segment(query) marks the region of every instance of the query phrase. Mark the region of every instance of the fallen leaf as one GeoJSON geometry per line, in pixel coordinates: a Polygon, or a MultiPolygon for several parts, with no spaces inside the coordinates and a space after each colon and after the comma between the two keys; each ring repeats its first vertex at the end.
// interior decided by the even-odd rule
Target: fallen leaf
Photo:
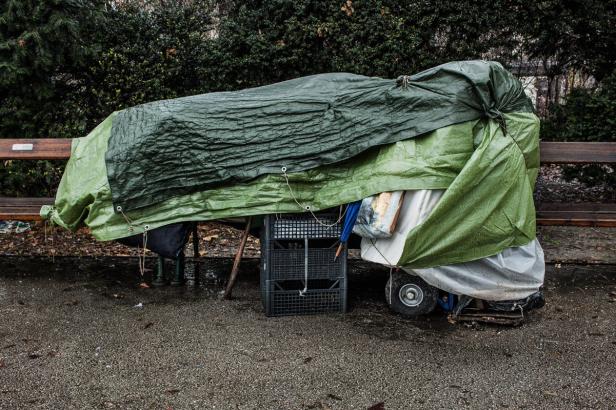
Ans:
{"type": "Polygon", "coordinates": [[[368,410],[385,410],[384,402],[379,402],[369,407],[368,410]]]}
{"type": "Polygon", "coordinates": [[[179,393],[182,390],[175,388],[171,388],[173,389],[169,389],[165,391],[165,393],[170,395],[179,393]]]}
{"type": "Polygon", "coordinates": [[[556,392],[548,391],[544,391],[545,396],[546,395],[553,396],[557,396],[557,393],[556,392]]]}
{"type": "Polygon", "coordinates": [[[327,397],[328,397],[334,400],[340,401],[344,400],[342,398],[336,395],[329,393],[328,392],[327,397]]]}

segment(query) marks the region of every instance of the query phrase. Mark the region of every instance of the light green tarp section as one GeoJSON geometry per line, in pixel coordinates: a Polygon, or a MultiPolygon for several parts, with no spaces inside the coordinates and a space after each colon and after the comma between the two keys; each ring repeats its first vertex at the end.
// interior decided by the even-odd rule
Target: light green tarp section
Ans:
{"type": "Polygon", "coordinates": [[[107,173],[114,203],[125,211],[157,204],[170,198],[253,180],[260,176],[279,173],[283,166],[290,172],[300,172],[347,160],[372,148],[410,139],[447,126],[483,118],[501,119],[503,113],[533,112],[532,104],[525,94],[521,83],[498,63],[485,61],[462,61],[446,63],[411,76],[404,76],[396,80],[341,73],[329,73],[303,77],[266,86],[231,92],[218,92],[153,102],[121,110],[114,118],[106,155],[107,173]]]}
{"type": "MultiPolygon", "coordinates": [[[[506,136],[496,121],[487,119],[470,121],[442,128],[418,137],[371,149],[350,160],[289,175],[290,187],[302,206],[309,205],[315,210],[352,202],[383,191],[422,189],[448,189],[428,219],[409,234],[400,264],[410,267],[429,267],[468,261],[495,254],[507,247],[526,244],[535,237],[535,212],[532,193],[539,166],[538,138],[539,120],[532,113],[511,113],[502,115],[506,122],[506,136]]],[[[104,158],[111,131],[114,113],[86,137],[74,140],[71,156],[59,187],[54,207],[44,207],[40,214],[65,227],[73,230],[84,224],[90,227],[92,233],[98,240],[110,240],[142,232],[145,225],[151,229],[175,222],[191,220],[201,221],[241,216],[301,211],[281,174],[271,174],[246,182],[171,198],[161,203],[126,213],[134,225],[132,232],[123,216],[114,212],[104,158]]]]}

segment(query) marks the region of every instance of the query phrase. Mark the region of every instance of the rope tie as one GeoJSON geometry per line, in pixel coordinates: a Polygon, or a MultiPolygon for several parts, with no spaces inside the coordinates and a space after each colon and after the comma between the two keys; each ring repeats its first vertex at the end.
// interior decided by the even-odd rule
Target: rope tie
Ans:
{"type": "Polygon", "coordinates": [[[371,246],[374,248],[385,261],[390,267],[390,268],[394,268],[399,269],[400,267],[396,264],[391,263],[376,246],[375,244],[375,240],[371,238],[370,241],[371,246]]]}
{"type": "Polygon", "coordinates": [[[408,88],[408,87],[411,82],[411,76],[407,75],[402,75],[398,77],[396,81],[397,86],[399,86],[405,89],[408,88]]]}
{"type": "Polygon", "coordinates": [[[126,222],[128,226],[128,230],[132,233],[134,230],[133,222],[132,221],[123,211],[122,207],[119,204],[116,208],[117,211],[122,215],[126,222]]]}
{"type": "Polygon", "coordinates": [[[145,269],[146,252],[147,248],[147,235],[149,226],[145,224],[144,228],[143,237],[143,254],[138,254],[138,262],[139,266],[140,274],[142,278],[144,277],[145,269]]]}
{"type": "Polygon", "coordinates": [[[524,316],[524,310],[522,305],[517,303],[514,303],[514,309],[519,308],[521,315],[524,316]]]}
{"type": "MultiPolygon", "coordinates": [[[[143,278],[145,273],[145,266],[147,246],[147,236],[149,229],[149,225],[145,224],[147,225],[143,225],[143,253],[139,253],[138,254],[138,264],[141,277],[143,278]]],[[[116,209],[123,217],[128,226],[128,231],[132,234],[135,230],[135,225],[131,219],[124,213],[122,208],[119,204],[116,209]]],[[[139,252],[139,246],[137,251],[139,252]]]]}
{"type": "Polygon", "coordinates": [[[310,205],[303,205],[299,202],[294,193],[290,185],[289,180],[287,173],[287,167],[283,166],[281,169],[281,171],[291,196],[294,201],[302,210],[310,212],[315,221],[319,224],[324,227],[329,228],[333,227],[340,223],[345,216],[348,206],[340,216],[337,221],[331,224],[327,224],[318,219],[317,215],[311,209],[310,205]]]}
{"type": "MultiPolygon", "coordinates": [[[[281,167],[281,171],[290,194],[295,203],[303,210],[309,212],[314,220],[320,225],[328,229],[338,225],[345,217],[348,207],[346,207],[344,211],[339,211],[339,218],[333,223],[329,224],[322,222],[312,210],[310,205],[302,205],[296,197],[290,184],[287,172],[287,166],[281,167]]],[[[309,266],[308,261],[309,251],[308,240],[307,236],[304,240],[304,288],[298,292],[300,296],[305,296],[308,291],[308,286],[309,266]]],[[[275,218],[279,218],[277,214],[275,218]]]]}

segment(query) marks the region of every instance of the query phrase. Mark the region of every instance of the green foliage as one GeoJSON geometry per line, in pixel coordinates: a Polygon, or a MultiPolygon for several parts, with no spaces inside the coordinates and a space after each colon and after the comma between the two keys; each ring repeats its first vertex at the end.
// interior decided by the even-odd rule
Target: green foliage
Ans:
{"type": "Polygon", "coordinates": [[[80,72],[89,65],[97,49],[86,42],[86,33],[98,19],[100,8],[94,1],[82,0],[54,0],[48,1],[26,0],[7,0],[0,8],[0,135],[18,135],[22,137],[34,137],[44,135],[49,125],[57,119],[58,104],[77,87],[80,80],[80,72]]]}
{"type": "Polygon", "coordinates": [[[525,38],[524,47],[527,54],[532,58],[551,61],[551,74],[560,74],[562,70],[570,67],[582,70],[591,74],[600,81],[613,71],[616,60],[616,34],[616,0],[540,0],[527,2],[526,6],[528,19],[520,22],[524,28],[525,38]]]}
{"type": "MultiPolygon", "coordinates": [[[[206,1],[166,2],[125,2],[120,6],[102,1],[70,0],[36,1],[11,0],[0,7],[0,137],[72,137],[83,136],[113,111],[149,101],[206,91],[200,72],[213,62],[207,61],[212,7],[206,1]]],[[[3,196],[52,194],[62,172],[62,164],[45,161],[6,161],[0,168],[0,191],[3,196]]]]}
{"type": "Polygon", "coordinates": [[[251,2],[250,6],[243,2],[231,2],[227,16],[221,23],[218,45],[221,53],[226,56],[218,70],[221,86],[239,88],[269,83],[314,73],[342,71],[392,78],[404,74],[410,74],[450,60],[480,58],[488,53],[504,61],[513,57],[513,51],[519,43],[514,34],[517,27],[511,9],[519,6],[516,1],[481,1],[445,2],[435,0],[404,2],[388,0],[346,1],[274,0],[251,2]]]}
{"type": "MultiPolygon", "coordinates": [[[[91,44],[87,41],[101,14],[101,5],[92,0],[9,0],[0,3],[0,136],[11,137],[40,137],[50,135],[60,137],[79,135],[84,131],[83,118],[71,109],[70,96],[84,84],[81,74],[91,63],[98,50],[95,43],[91,44]]],[[[43,161],[33,162],[6,161],[0,169],[0,191],[6,195],[33,195],[38,193],[49,194],[57,182],[61,170],[57,164],[43,161]]]]}
{"type": "Polygon", "coordinates": [[[63,170],[63,164],[58,161],[5,161],[4,165],[0,170],[0,190],[3,196],[51,196],[55,195],[56,189],[61,177],[63,170]]]}
{"type": "MultiPolygon", "coordinates": [[[[569,67],[580,68],[609,84],[607,77],[614,66],[616,0],[543,0],[536,2],[517,0],[416,0],[405,2],[390,0],[257,0],[250,2],[231,0],[6,0],[0,3],[0,137],[81,137],[113,111],[149,101],[213,91],[241,89],[321,72],[343,71],[390,78],[413,73],[450,60],[488,58],[507,63],[525,55],[551,62],[553,71],[569,67]]],[[[614,123],[612,97],[601,90],[593,93],[576,92],[563,110],[556,108],[546,135],[560,135],[568,139],[589,136],[605,139],[614,123]],[[603,118],[601,125],[591,119],[603,118]],[[558,128],[565,120],[569,126],[558,128]]],[[[47,193],[56,183],[62,169],[45,162],[38,163],[13,161],[0,167],[0,195],[47,193]]]]}
{"type": "Polygon", "coordinates": [[[575,89],[567,96],[566,103],[562,105],[555,105],[550,108],[550,114],[544,123],[541,137],[546,140],[577,141],[616,141],[616,70],[600,83],[599,87],[593,90],[581,89],[575,89]]]}
{"type": "Polygon", "coordinates": [[[204,67],[214,62],[209,60],[211,52],[210,30],[214,27],[212,23],[213,7],[211,1],[187,1],[185,2],[149,2],[147,7],[137,3],[126,3],[123,7],[111,10],[107,13],[105,26],[101,27],[100,38],[103,50],[98,56],[96,63],[91,65],[88,72],[91,84],[87,92],[95,116],[106,116],[112,111],[154,100],[172,98],[206,91],[208,87],[203,80],[204,67]]]}
{"type": "MultiPolygon", "coordinates": [[[[616,141],[616,69],[601,82],[598,88],[593,90],[576,89],[568,96],[565,105],[554,105],[550,110],[550,115],[543,124],[542,131],[543,140],[578,141],[616,141]]],[[[565,168],[565,176],[569,179],[575,178],[590,185],[594,185],[603,183],[616,184],[616,174],[611,167],[595,165],[587,165],[585,166],[569,166],[565,168]]]]}

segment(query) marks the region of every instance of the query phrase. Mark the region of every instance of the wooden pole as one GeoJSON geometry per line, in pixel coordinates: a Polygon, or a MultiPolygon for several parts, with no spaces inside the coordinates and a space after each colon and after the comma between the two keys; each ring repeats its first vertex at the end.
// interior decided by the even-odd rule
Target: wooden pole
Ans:
{"type": "Polygon", "coordinates": [[[238,276],[239,266],[250,230],[251,226],[252,217],[248,217],[245,230],[241,239],[240,245],[236,254],[230,277],[225,290],[223,297],[225,299],[230,299],[232,291],[238,276]]]}

